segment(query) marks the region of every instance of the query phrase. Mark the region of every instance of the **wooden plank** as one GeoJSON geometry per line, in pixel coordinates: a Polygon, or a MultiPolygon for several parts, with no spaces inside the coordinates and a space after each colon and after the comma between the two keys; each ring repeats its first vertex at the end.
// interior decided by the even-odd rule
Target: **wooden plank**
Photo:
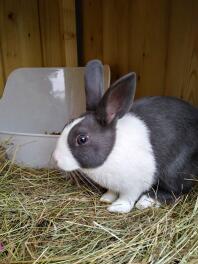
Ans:
{"type": "Polygon", "coordinates": [[[5,84],[5,79],[4,72],[3,59],[2,54],[1,43],[1,39],[0,42],[0,97],[3,93],[3,91],[5,84]]]}
{"type": "Polygon", "coordinates": [[[63,49],[63,37],[61,33],[60,18],[60,14],[59,1],[51,0],[39,0],[39,11],[40,23],[40,27],[42,46],[43,59],[43,63],[45,67],[64,66],[65,64],[65,59],[63,49]]]}
{"type": "Polygon", "coordinates": [[[197,106],[198,106],[198,14],[198,1],[194,0],[192,2],[192,25],[190,34],[189,38],[191,41],[189,58],[188,59],[188,67],[186,71],[186,80],[182,88],[182,97],[186,100],[197,106]]]}
{"type": "Polygon", "coordinates": [[[138,82],[137,97],[146,96],[159,95],[163,95],[165,87],[164,84],[166,65],[167,44],[168,40],[168,31],[169,9],[169,1],[164,0],[156,1],[146,1],[148,0],[141,1],[137,0],[132,3],[131,7],[130,38],[130,45],[129,60],[130,70],[138,72],[138,82]]]}
{"type": "Polygon", "coordinates": [[[117,18],[117,9],[115,0],[110,0],[106,1],[104,0],[103,3],[103,62],[110,65],[111,69],[112,78],[113,82],[116,78],[117,80],[118,72],[118,34],[117,23],[118,25],[117,18]]]}
{"type": "Polygon", "coordinates": [[[130,16],[130,9],[132,1],[128,0],[120,1],[121,0],[116,0],[115,4],[116,8],[116,25],[118,33],[117,38],[118,43],[117,47],[118,51],[117,56],[118,70],[117,77],[121,77],[120,76],[128,73],[129,71],[128,58],[130,53],[129,44],[129,32],[130,28],[129,24],[130,16]]]}
{"type": "MultiPolygon", "coordinates": [[[[2,35],[0,34],[0,97],[3,93],[3,90],[5,85],[5,81],[4,68],[3,61],[2,46],[2,35]]],[[[4,2],[0,1],[0,32],[1,34],[1,27],[3,20],[3,11],[2,13],[3,7],[3,3],[4,2]]]]}
{"type": "Polygon", "coordinates": [[[1,21],[0,33],[2,41],[2,51],[4,66],[5,77],[7,77],[11,71],[19,67],[24,67],[41,66],[41,53],[39,27],[38,10],[37,1],[31,0],[25,1],[27,0],[12,1],[14,0],[2,0],[1,3],[1,21]]]}
{"type": "Polygon", "coordinates": [[[130,71],[135,71],[139,77],[137,96],[152,95],[162,95],[164,92],[164,83],[166,63],[168,32],[169,6],[170,1],[164,0],[156,0],[152,1],[142,0],[122,0],[105,0],[101,1],[93,0],[89,1],[85,0],[83,3],[83,44],[84,62],[97,57],[102,58],[104,63],[111,65],[112,77],[113,80],[130,71]],[[101,14],[102,16],[102,27],[101,24],[101,14]],[[94,40],[98,38],[98,42],[94,40]],[[100,10],[102,7],[102,13],[100,10]]]}
{"type": "Polygon", "coordinates": [[[193,103],[193,104],[198,105],[198,93],[197,89],[198,83],[198,63],[197,59],[198,53],[198,15],[197,17],[198,9],[198,5],[197,1],[190,0],[187,2],[183,0],[176,0],[172,2],[171,10],[170,29],[170,33],[168,51],[167,71],[166,80],[166,95],[175,96],[186,100],[193,103]]]}
{"type": "Polygon", "coordinates": [[[190,55],[190,45],[191,47],[189,36],[191,31],[192,23],[192,1],[184,1],[176,0],[172,2],[171,8],[170,27],[169,39],[168,48],[167,70],[166,79],[166,92],[165,90],[166,95],[181,97],[182,95],[182,87],[185,81],[184,78],[186,70],[186,64],[190,55]]]}
{"type": "Polygon", "coordinates": [[[103,46],[102,39],[103,35],[102,22],[102,1],[100,0],[84,0],[81,2],[82,6],[82,32],[82,47],[81,47],[83,55],[82,56],[82,60],[81,64],[84,65],[88,60],[96,58],[101,59],[103,59],[103,46]]]}
{"type": "Polygon", "coordinates": [[[103,61],[111,66],[112,74],[112,80],[117,79],[121,74],[127,73],[128,67],[128,34],[129,4],[129,0],[118,1],[120,0],[110,0],[106,1],[104,0],[103,3],[103,61]]]}
{"type": "Polygon", "coordinates": [[[77,45],[76,26],[75,5],[75,0],[60,0],[59,2],[60,6],[59,11],[60,9],[60,20],[62,32],[61,33],[63,36],[63,50],[65,57],[65,65],[72,67],[73,66],[77,66],[78,62],[77,53],[77,45]]]}
{"type": "Polygon", "coordinates": [[[144,95],[142,83],[142,66],[144,62],[145,52],[144,54],[145,42],[145,31],[146,13],[146,9],[147,5],[146,4],[147,0],[141,0],[143,1],[135,0],[131,2],[130,9],[129,30],[129,44],[128,57],[129,71],[133,71],[136,72],[138,80],[137,85],[136,97],[142,96],[144,95]]]}
{"type": "Polygon", "coordinates": [[[144,62],[142,66],[142,78],[143,96],[164,95],[165,85],[166,60],[167,52],[168,36],[169,14],[169,1],[165,0],[155,1],[149,3],[147,2],[147,11],[145,25],[145,34],[144,53],[143,51],[144,58],[144,62]]]}

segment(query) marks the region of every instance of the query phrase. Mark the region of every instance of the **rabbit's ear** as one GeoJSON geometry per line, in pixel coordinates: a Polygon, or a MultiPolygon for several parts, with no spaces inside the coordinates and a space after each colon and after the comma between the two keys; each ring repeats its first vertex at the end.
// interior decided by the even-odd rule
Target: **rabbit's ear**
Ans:
{"type": "Polygon", "coordinates": [[[97,118],[101,123],[105,124],[109,124],[116,118],[120,118],[126,113],[129,111],[132,105],[135,93],[136,87],[136,74],[134,73],[129,73],[118,80],[109,88],[100,102],[97,109],[97,118]]]}
{"type": "Polygon", "coordinates": [[[92,60],[88,62],[85,69],[85,84],[86,104],[86,110],[89,111],[95,111],[97,106],[103,95],[104,87],[104,79],[103,66],[100,60],[92,60]]]}

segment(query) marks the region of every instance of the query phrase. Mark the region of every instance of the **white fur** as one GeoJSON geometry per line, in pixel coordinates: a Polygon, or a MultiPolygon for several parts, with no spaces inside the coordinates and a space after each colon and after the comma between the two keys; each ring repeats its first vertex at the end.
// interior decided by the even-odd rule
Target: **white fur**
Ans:
{"type": "Polygon", "coordinates": [[[119,199],[112,204],[108,209],[110,212],[129,212],[133,207],[139,196],[146,191],[152,186],[154,179],[154,175],[156,170],[156,166],[153,152],[149,137],[149,132],[144,122],[137,117],[131,114],[126,114],[123,118],[118,120],[116,130],[116,137],[115,144],[112,150],[104,164],[97,168],[93,169],[82,169],[89,177],[100,185],[117,193],[119,193],[119,199]]]}
{"type": "Polygon", "coordinates": [[[150,197],[147,195],[143,195],[138,201],[135,206],[136,208],[141,209],[139,210],[145,209],[149,207],[160,207],[160,203],[154,199],[150,197]]]}
{"type": "Polygon", "coordinates": [[[57,142],[57,145],[55,151],[53,155],[54,160],[57,162],[58,167],[66,171],[71,171],[76,170],[80,168],[80,166],[78,162],[74,157],[69,147],[68,142],[68,137],[69,133],[73,127],[84,119],[84,117],[83,117],[75,120],[70,124],[66,126],[62,133],[57,142]]]}
{"type": "Polygon", "coordinates": [[[134,205],[133,201],[130,201],[130,199],[128,199],[128,195],[120,195],[120,197],[108,207],[108,211],[111,212],[123,213],[127,213],[130,212],[134,205]]]}
{"type": "MultiPolygon", "coordinates": [[[[100,199],[104,201],[114,202],[107,208],[111,212],[115,212],[126,213],[130,211],[142,193],[150,189],[153,183],[156,166],[153,152],[149,137],[149,131],[144,122],[137,117],[131,114],[127,114],[122,118],[118,120],[116,128],[116,138],[115,143],[111,152],[104,163],[101,166],[94,169],[81,169],[89,177],[100,185],[112,191],[111,196],[109,191],[100,199]],[[117,193],[120,197],[116,200],[116,195],[112,193],[117,193]]],[[[57,143],[57,147],[54,154],[54,158],[58,163],[57,165],[64,170],[70,171],[81,168],[78,162],[73,156],[68,144],[68,135],[73,126],[83,120],[83,118],[78,118],[65,128],[57,143]]]]}
{"type": "Polygon", "coordinates": [[[110,203],[114,202],[117,198],[118,196],[118,194],[110,190],[109,190],[105,193],[104,193],[100,199],[101,202],[110,203]]]}

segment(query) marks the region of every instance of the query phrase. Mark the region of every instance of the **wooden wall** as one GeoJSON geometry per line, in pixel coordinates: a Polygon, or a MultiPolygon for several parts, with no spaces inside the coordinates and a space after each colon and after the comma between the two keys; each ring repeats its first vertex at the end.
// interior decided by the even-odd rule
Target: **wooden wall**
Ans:
{"type": "Polygon", "coordinates": [[[75,0],[0,0],[0,92],[1,94],[5,83],[5,81],[10,72],[16,68],[23,67],[36,67],[71,66],[77,66],[76,30],[75,9],[75,0]]]}
{"type": "Polygon", "coordinates": [[[81,5],[82,15],[82,30],[81,48],[82,46],[81,61],[82,65],[90,59],[98,57],[104,62],[110,64],[113,71],[113,80],[130,71],[135,71],[138,75],[138,83],[137,96],[158,95],[168,95],[180,97],[198,105],[198,0],[84,0],[76,2],[81,5]]]}
{"type": "Polygon", "coordinates": [[[186,99],[198,106],[198,0],[192,0],[66,0],[0,0],[0,92],[7,77],[12,70],[19,67],[60,66],[77,66],[77,56],[81,65],[85,64],[89,59],[98,58],[111,66],[112,78],[115,79],[131,70],[137,72],[138,80],[137,96],[156,95],[171,95],[186,99]],[[77,8],[78,18],[75,17],[75,3],[77,8]],[[78,26],[78,39],[76,36],[76,22],[78,26]],[[78,57],[76,40],[78,40],[78,57]]]}

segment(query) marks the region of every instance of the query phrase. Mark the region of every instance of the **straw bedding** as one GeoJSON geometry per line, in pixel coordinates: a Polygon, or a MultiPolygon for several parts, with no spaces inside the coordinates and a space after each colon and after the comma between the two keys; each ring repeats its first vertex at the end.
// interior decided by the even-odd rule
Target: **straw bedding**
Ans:
{"type": "Polygon", "coordinates": [[[1,149],[0,158],[0,263],[70,263],[106,263],[110,264],[127,263],[153,263],[157,264],[174,263],[198,263],[198,187],[190,194],[179,200],[176,204],[162,207],[157,209],[147,209],[142,211],[135,209],[130,214],[110,214],[106,209],[106,205],[99,202],[100,189],[77,177],[67,180],[61,172],[52,170],[35,170],[20,167],[5,159],[4,152],[1,149]]]}

